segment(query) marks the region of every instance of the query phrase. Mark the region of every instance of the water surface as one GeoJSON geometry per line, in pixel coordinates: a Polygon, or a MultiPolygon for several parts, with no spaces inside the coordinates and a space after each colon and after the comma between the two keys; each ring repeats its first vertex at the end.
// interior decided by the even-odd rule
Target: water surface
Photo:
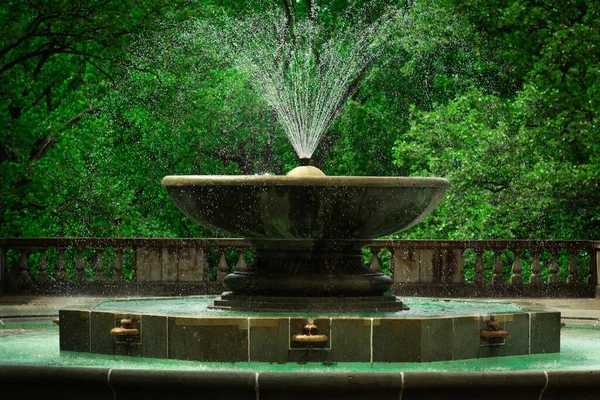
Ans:
{"type": "Polygon", "coordinates": [[[319,363],[297,364],[275,364],[255,362],[223,363],[211,363],[104,355],[70,352],[60,352],[59,347],[59,328],[49,321],[37,322],[12,322],[5,320],[0,326],[0,365],[62,366],[67,367],[97,367],[126,369],[177,370],[213,371],[245,371],[266,372],[279,371],[294,372],[320,371],[339,372],[368,372],[451,371],[455,372],[468,371],[569,370],[600,370],[600,326],[588,325],[568,325],[561,330],[561,353],[550,354],[500,357],[423,363],[336,363],[330,366],[319,363]]]}

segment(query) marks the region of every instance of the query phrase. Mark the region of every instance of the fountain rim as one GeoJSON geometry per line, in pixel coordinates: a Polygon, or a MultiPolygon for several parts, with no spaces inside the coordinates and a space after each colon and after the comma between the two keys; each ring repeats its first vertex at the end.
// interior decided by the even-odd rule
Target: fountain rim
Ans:
{"type": "Polygon", "coordinates": [[[384,188],[403,187],[408,188],[412,187],[419,188],[447,188],[451,184],[447,179],[436,177],[390,177],[368,176],[320,176],[298,177],[263,175],[168,175],[163,178],[161,184],[167,187],[212,186],[310,186],[333,187],[371,187],[384,188]]]}

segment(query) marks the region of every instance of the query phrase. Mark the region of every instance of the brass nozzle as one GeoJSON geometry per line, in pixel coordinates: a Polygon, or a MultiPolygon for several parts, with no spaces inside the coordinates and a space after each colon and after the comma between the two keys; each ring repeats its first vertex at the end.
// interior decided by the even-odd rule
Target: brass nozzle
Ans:
{"type": "Polygon", "coordinates": [[[311,159],[309,158],[299,158],[299,165],[302,166],[310,166],[311,162],[311,159]]]}

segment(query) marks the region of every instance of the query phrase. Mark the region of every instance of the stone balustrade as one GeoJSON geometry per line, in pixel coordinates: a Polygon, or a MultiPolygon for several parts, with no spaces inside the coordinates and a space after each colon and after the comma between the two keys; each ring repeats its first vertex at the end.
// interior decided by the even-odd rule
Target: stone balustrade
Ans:
{"type": "MultiPolygon", "coordinates": [[[[0,293],[119,295],[158,295],[218,294],[223,291],[222,282],[224,276],[234,270],[244,270],[251,261],[253,251],[243,239],[157,239],[81,238],[0,238],[0,293]]],[[[365,249],[365,263],[373,270],[390,274],[394,280],[393,292],[398,295],[447,297],[500,296],[539,296],[600,297],[598,278],[600,270],[600,241],[484,240],[478,241],[414,240],[375,240],[365,249]]]]}
{"type": "Polygon", "coordinates": [[[390,267],[393,271],[395,293],[401,295],[414,295],[444,297],[494,297],[498,296],[557,297],[561,296],[576,297],[600,297],[600,289],[597,278],[600,273],[600,241],[506,240],[455,241],[443,240],[410,241],[391,240],[389,241],[376,241],[371,247],[376,253],[386,249],[391,256],[390,267]]]}

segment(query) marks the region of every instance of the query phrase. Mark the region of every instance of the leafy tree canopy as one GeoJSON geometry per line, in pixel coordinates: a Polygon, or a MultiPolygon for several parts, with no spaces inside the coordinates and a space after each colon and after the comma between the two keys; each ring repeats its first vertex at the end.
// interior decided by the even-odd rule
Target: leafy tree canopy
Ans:
{"type": "MultiPolygon", "coordinates": [[[[375,20],[389,9],[390,2],[323,0],[238,1],[234,2],[170,0],[136,2],[107,0],[65,1],[36,0],[25,2],[10,1],[0,4],[0,175],[0,236],[203,236],[215,234],[190,222],[176,209],[159,182],[167,174],[283,174],[296,165],[296,155],[268,104],[257,95],[254,83],[216,48],[211,50],[191,27],[206,23],[225,37],[233,32],[222,18],[246,20],[276,6],[290,24],[283,36],[286,48],[293,48],[294,24],[305,18],[319,18],[321,30],[314,52],[350,24],[375,20]]],[[[314,163],[330,175],[412,175],[448,177],[452,186],[438,210],[427,220],[400,236],[415,238],[596,238],[600,222],[600,158],[598,116],[600,105],[600,5],[594,0],[535,1],[529,0],[409,0],[390,3],[406,17],[380,31],[381,54],[370,62],[348,93],[346,102],[313,156],[314,163]]]]}

